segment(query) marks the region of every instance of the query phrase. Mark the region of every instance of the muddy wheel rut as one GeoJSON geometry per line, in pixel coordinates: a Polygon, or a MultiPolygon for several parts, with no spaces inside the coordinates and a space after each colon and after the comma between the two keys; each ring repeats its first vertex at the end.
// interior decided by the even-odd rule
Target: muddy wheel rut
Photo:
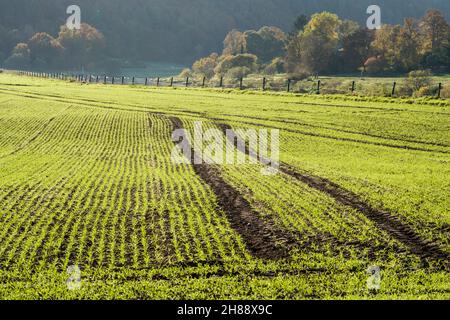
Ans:
{"type": "MultiPolygon", "coordinates": [[[[445,262],[448,268],[450,259],[450,254],[444,251],[437,245],[423,240],[412,228],[390,213],[385,209],[376,209],[364,201],[356,194],[325,178],[304,173],[300,173],[297,169],[287,164],[280,162],[280,169],[281,172],[294,178],[304,183],[310,187],[328,195],[340,203],[357,210],[365,215],[368,219],[372,221],[381,229],[385,231],[392,237],[406,246],[413,253],[423,259],[431,259],[445,262]]],[[[222,123],[216,124],[223,132],[226,137],[226,130],[232,130],[232,126],[222,123]]],[[[257,157],[257,153],[247,145],[248,154],[253,157],[257,157]]],[[[236,141],[231,141],[234,145],[236,141]]]]}
{"type": "MultiPolygon", "coordinates": [[[[258,213],[253,210],[249,202],[245,199],[241,193],[225,181],[222,176],[220,170],[217,166],[206,164],[196,164],[194,160],[192,165],[195,172],[212,190],[216,196],[220,208],[225,212],[231,226],[243,239],[249,252],[256,258],[275,260],[289,258],[289,245],[296,242],[289,233],[276,228],[274,224],[260,218],[258,213]]],[[[181,120],[175,117],[169,117],[174,129],[182,129],[183,127],[181,120]]],[[[195,152],[191,153],[195,156],[195,152]]]]}

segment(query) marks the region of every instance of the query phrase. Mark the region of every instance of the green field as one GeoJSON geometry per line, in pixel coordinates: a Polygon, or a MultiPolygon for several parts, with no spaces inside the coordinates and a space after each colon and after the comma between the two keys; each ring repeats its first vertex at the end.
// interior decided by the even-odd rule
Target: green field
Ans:
{"type": "Polygon", "coordinates": [[[384,299],[450,299],[450,100],[369,98],[339,95],[300,95],[239,90],[167,88],[83,84],[13,75],[2,73],[0,81],[0,299],[384,299]],[[235,129],[256,128],[280,128],[280,174],[261,175],[261,164],[195,166],[174,164],[170,157],[174,144],[171,137],[177,123],[192,131],[194,121],[202,121],[206,128],[220,128],[226,125],[235,129]],[[367,288],[369,266],[378,266],[381,271],[381,288],[374,291],[367,288]],[[68,266],[78,266],[81,271],[81,287],[76,290],[68,290],[68,266]]]}

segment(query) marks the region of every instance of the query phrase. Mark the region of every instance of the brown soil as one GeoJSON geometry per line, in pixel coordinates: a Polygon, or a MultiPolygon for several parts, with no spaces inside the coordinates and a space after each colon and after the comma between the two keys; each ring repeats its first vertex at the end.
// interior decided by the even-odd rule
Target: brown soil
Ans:
{"type": "MultiPolygon", "coordinates": [[[[193,164],[193,168],[195,172],[212,190],[215,194],[219,205],[226,214],[231,226],[236,232],[240,234],[245,243],[247,248],[254,257],[273,260],[285,258],[289,256],[288,244],[294,241],[289,234],[278,229],[270,222],[263,221],[251,207],[249,203],[241,194],[241,193],[225,181],[221,175],[220,170],[215,166],[207,164],[193,164]]],[[[182,123],[180,119],[175,117],[169,117],[175,130],[182,128],[182,123]]]]}
{"type": "MultiPolygon", "coordinates": [[[[281,162],[280,167],[280,171],[306,184],[312,188],[327,194],[338,202],[357,210],[364,214],[367,218],[376,223],[379,228],[385,231],[391,236],[408,247],[410,251],[424,259],[429,258],[439,260],[450,261],[450,254],[440,249],[437,245],[425,241],[413,231],[411,227],[404,223],[384,209],[376,209],[361,199],[358,195],[327,179],[321,177],[299,172],[291,166],[281,162]]],[[[229,125],[221,123],[217,125],[225,132],[232,129],[229,125]]],[[[248,155],[252,156],[256,155],[255,151],[250,151],[248,155]]]]}

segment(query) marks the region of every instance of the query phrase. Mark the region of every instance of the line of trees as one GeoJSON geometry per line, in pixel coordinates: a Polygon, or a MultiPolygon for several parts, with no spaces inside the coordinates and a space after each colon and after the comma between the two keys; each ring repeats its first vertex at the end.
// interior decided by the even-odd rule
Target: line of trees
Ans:
{"type": "Polygon", "coordinates": [[[21,42],[16,45],[12,51],[11,55],[4,61],[4,65],[9,68],[17,68],[26,69],[28,68],[46,70],[57,69],[65,69],[80,70],[84,68],[94,69],[101,67],[105,67],[105,51],[106,41],[104,35],[95,28],[89,25],[84,23],[79,30],[70,30],[65,25],[61,26],[59,33],[56,37],[44,32],[39,32],[35,34],[25,42],[21,42]]]}
{"type": "MultiPolygon", "coordinates": [[[[223,50],[220,54],[214,53],[195,62],[190,70],[183,70],[183,76],[200,75],[208,78],[223,76],[238,78],[253,73],[274,74],[288,72],[294,79],[316,74],[353,73],[357,71],[383,74],[392,73],[403,73],[418,69],[429,69],[437,71],[450,71],[450,28],[443,14],[436,10],[429,10],[422,19],[405,19],[403,25],[384,25],[378,30],[367,30],[354,21],[340,19],[336,14],[325,12],[315,14],[310,17],[302,15],[297,18],[289,34],[277,27],[265,26],[257,30],[240,31],[235,28],[227,34],[223,43],[223,50]]],[[[0,61],[8,68],[59,69],[78,69],[101,70],[114,74],[126,59],[117,58],[110,43],[119,43],[117,37],[109,35],[108,44],[103,33],[85,22],[79,30],[70,30],[62,26],[55,36],[45,32],[35,33],[31,30],[8,30],[0,26],[0,61]]]]}
{"type": "Polygon", "coordinates": [[[298,17],[290,34],[286,34],[277,27],[264,27],[257,31],[252,30],[243,32],[236,30],[229,32],[224,41],[224,48],[221,55],[214,53],[195,62],[190,70],[184,70],[182,75],[195,74],[210,78],[216,76],[242,77],[252,73],[262,73],[271,74],[287,72],[294,78],[301,78],[324,73],[331,74],[341,73],[368,72],[373,74],[404,73],[419,69],[428,69],[440,72],[450,72],[450,27],[442,13],[436,10],[430,10],[419,20],[409,18],[405,20],[403,25],[383,25],[379,30],[371,30],[361,27],[357,22],[349,20],[341,20],[336,14],[325,12],[314,14],[309,18],[303,15],[298,17]]]}
{"type": "Polygon", "coordinates": [[[0,28],[7,29],[8,36],[3,38],[0,30],[0,63],[11,55],[11,51],[17,43],[26,42],[37,32],[45,32],[54,36],[58,34],[60,25],[64,24],[67,17],[66,8],[70,5],[79,5],[82,12],[82,21],[96,27],[108,39],[106,51],[110,57],[127,60],[131,63],[142,61],[182,63],[190,63],[212,51],[220,51],[222,41],[227,32],[234,28],[242,30],[257,28],[264,25],[274,25],[288,31],[299,12],[310,15],[316,12],[328,11],[336,13],[342,17],[364,23],[367,7],[372,4],[378,4],[383,10],[383,21],[387,23],[401,23],[405,17],[420,17],[427,8],[438,8],[450,18],[450,1],[446,0],[313,0],[125,0],[2,0],[0,4],[0,28]]]}

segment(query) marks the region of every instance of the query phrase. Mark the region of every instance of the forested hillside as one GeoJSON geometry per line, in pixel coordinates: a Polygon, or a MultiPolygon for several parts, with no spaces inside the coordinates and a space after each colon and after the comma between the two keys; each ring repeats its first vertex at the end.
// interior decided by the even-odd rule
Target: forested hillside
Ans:
{"type": "MultiPolygon", "coordinates": [[[[56,37],[67,16],[65,12],[68,5],[77,4],[82,8],[82,20],[98,29],[106,38],[106,49],[110,55],[119,58],[153,60],[179,62],[189,62],[212,51],[221,51],[223,38],[233,28],[244,30],[256,29],[264,25],[278,26],[285,31],[289,31],[297,16],[301,14],[307,15],[325,10],[336,13],[344,19],[351,19],[363,23],[367,17],[366,12],[368,5],[373,4],[373,0],[228,0],[89,0],[0,0],[0,57],[7,58],[16,44],[20,42],[25,42],[38,32],[46,32],[56,37]]],[[[376,3],[382,7],[383,23],[401,23],[404,17],[421,17],[429,7],[439,9],[449,18],[450,14],[450,0],[380,0],[376,3]]]]}

